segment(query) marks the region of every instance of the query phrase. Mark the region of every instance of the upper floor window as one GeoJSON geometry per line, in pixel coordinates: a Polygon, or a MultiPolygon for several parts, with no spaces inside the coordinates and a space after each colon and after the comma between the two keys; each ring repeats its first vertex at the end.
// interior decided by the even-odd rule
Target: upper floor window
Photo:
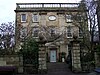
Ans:
{"type": "Polygon", "coordinates": [[[55,37],[56,32],[56,28],[52,26],[50,27],[49,28],[49,32],[51,36],[51,37],[55,37]]]}
{"type": "Polygon", "coordinates": [[[38,14],[33,14],[32,18],[33,22],[38,22],[39,21],[39,17],[38,14]]]}
{"type": "Polygon", "coordinates": [[[77,17],[77,21],[82,22],[82,15],[78,14],[77,17]]]}
{"type": "Polygon", "coordinates": [[[21,14],[21,22],[26,22],[26,14],[21,14]]]}
{"type": "Polygon", "coordinates": [[[79,29],[79,37],[83,37],[83,33],[80,27],[79,29]]]}
{"type": "Polygon", "coordinates": [[[28,28],[25,27],[21,28],[20,33],[20,38],[24,39],[27,35],[27,29],[28,28]]]}
{"type": "Polygon", "coordinates": [[[35,27],[32,29],[32,36],[34,37],[38,37],[39,32],[39,28],[35,27]]]}
{"type": "Polygon", "coordinates": [[[50,32],[51,36],[55,36],[56,31],[55,30],[53,27],[51,30],[50,28],[50,32]]]}
{"type": "Polygon", "coordinates": [[[69,25],[67,28],[67,36],[68,38],[72,38],[72,34],[71,27],[69,25]]]}
{"type": "Polygon", "coordinates": [[[66,22],[72,22],[72,15],[67,14],[66,17],[66,22]]]}

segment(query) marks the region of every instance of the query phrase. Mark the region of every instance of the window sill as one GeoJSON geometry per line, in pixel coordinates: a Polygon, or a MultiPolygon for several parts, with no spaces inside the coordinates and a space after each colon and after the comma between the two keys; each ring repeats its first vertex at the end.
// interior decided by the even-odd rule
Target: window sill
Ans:
{"type": "Polygon", "coordinates": [[[72,21],[70,22],[65,22],[68,23],[72,23],[72,21]]]}
{"type": "Polygon", "coordinates": [[[33,21],[33,23],[39,23],[39,21],[33,21]]]}
{"type": "Polygon", "coordinates": [[[72,37],[66,37],[69,38],[74,38],[72,37]]]}
{"type": "Polygon", "coordinates": [[[26,23],[26,21],[21,21],[21,23],[26,23]]]}

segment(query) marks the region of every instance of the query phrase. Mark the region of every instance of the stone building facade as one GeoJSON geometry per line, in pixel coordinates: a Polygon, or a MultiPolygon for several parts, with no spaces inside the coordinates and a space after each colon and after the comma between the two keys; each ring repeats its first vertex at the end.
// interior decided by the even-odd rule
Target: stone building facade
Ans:
{"type": "MultiPolygon", "coordinates": [[[[82,9],[80,9],[80,3],[17,3],[16,10],[15,9],[16,17],[16,48],[17,46],[16,52],[20,50],[21,48],[22,41],[28,36],[32,36],[34,38],[38,41],[39,41],[39,36],[43,36],[47,42],[46,42],[44,46],[45,46],[44,50],[39,53],[41,53],[45,52],[45,56],[44,54],[42,54],[45,59],[43,60],[50,62],[58,62],[60,61],[65,62],[65,60],[68,56],[71,49],[70,41],[73,41],[73,36],[75,36],[80,40],[84,39],[83,38],[82,26],[86,31],[88,30],[87,21],[84,21],[84,17],[86,17],[86,11],[82,11],[82,9]]],[[[39,60],[41,60],[40,58],[39,60]]]]}

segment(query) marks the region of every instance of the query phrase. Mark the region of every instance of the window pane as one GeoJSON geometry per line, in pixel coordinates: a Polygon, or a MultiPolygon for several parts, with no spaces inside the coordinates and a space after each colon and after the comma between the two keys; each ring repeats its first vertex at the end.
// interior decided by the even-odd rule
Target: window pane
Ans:
{"type": "Polygon", "coordinates": [[[20,38],[25,38],[27,35],[27,28],[22,28],[20,31],[20,38]]]}
{"type": "Polygon", "coordinates": [[[51,36],[54,37],[55,37],[56,32],[56,28],[54,27],[50,27],[49,30],[51,36]]]}
{"type": "Polygon", "coordinates": [[[72,34],[71,33],[67,33],[68,38],[69,37],[72,37],[72,34]]]}
{"type": "Polygon", "coordinates": [[[66,21],[68,22],[72,22],[72,16],[70,15],[66,15],[66,21]]]}
{"type": "Polygon", "coordinates": [[[37,28],[33,28],[32,33],[33,38],[34,37],[38,37],[39,29],[37,28]]]}
{"type": "Polygon", "coordinates": [[[33,14],[33,22],[38,22],[38,15],[37,14],[33,14]]]}
{"type": "Polygon", "coordinates": [[[51,36],[54,36],[55,34],[55,30],[53,29],[51,29],[51,36]]]}
{"type": "Polygon", "coordinates": [[[82,21],[82,15],[77,15],[77,21],[82,21]]]}
{"type": "Polygon", "coordinates": [[[26,19],[26,14],[22,14],[21,17],[21,21],[24,21],[25,23],[26,19]]]}
{"type": "Polygon", "coordinates": [[[70,25],[68,28],[67,26],[67,37],[72,37],[71,29],[70,25]]]}

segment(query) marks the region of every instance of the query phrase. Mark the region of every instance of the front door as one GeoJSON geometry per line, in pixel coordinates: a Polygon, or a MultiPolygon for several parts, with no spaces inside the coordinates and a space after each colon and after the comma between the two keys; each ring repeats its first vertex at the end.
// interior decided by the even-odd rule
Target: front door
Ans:
{"type": "Polygon", "coordinates": [[[51,50],[50,53],[50,62],[56,62],[56,51],[55,50],[51,50]]]}

